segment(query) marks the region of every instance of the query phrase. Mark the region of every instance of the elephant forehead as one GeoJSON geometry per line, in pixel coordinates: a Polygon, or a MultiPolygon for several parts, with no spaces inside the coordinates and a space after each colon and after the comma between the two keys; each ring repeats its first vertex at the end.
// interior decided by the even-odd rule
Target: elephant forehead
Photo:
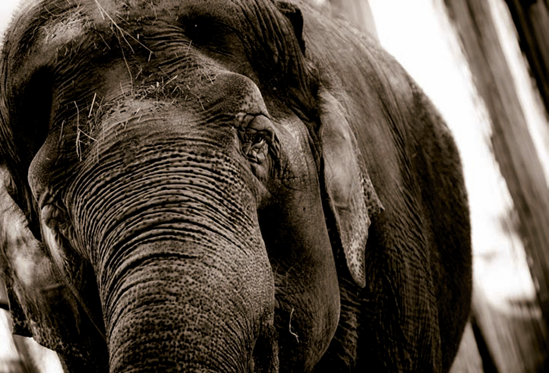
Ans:
{"type": "Polygon", "coordinates": [[[244,2],[229,0],[204,0],[200,1],[192,0],[157,0],[153,1],[147,0],[135,0],[122,2],[110,0],[84,0],[96,7],[96,16],[94,17],[97,21],[97,12],[99,12],[100,18],[104,21],[106,14],[115,14],[124,13],[130,17],[134,16],[140,19],[152,15],[155,19],[168,17],[172,18],[191,13],[198,13],[223,16],[225,19],[229,19],[241,13],[246,8],[250,9],[249,5],[253,3],[257,5],[260,1],[255,0],[244,2]]]}
{"type": "Polygon", "coordinates": [[[66,16],[59,19],[54,23],[48,24],[43,28],[45,40],[45,44],[49,49],[52,44],[64,44],[79,36],[85,30],[85,19],[77,12],[73,13],[70,13],[66,16]]]}
{"type": "Polygon", "coordinates": [[[127,99],[100,118],[101,126],[96,130],[99,144],[106,149],[97,149],[101,152],[108,152],[109,147],[117,148],[123,142],[126,147],[129,143],[154,144],[159,137],[168,141],[183,138],[191,140],[207,139],[214,140],[211,144],[222,148],[233,143],[236,132],[233,126],[234,116],[228,116],[224,121],[210,122],[206,121],[204,117],[193,112],[162,101],[127,99]]]}
{"type": "MultiPolygon", "coordinates": [[[[158,24],[162,21],[178,25],[188,17],[192,18],[203,16],[221,20],[229,26],[248,32],[252,30],[242,30],[243,20],[248,20],[251,12],[256,17],[266,18],[270,13],[263,11],[266,4],[261,0],[254,0],[246,2],[240,2],[229,0],[207,0],[203,1],[189,0],[137,0],[127,1],[105,0],[80,0],[74,1],[54,0],[43,8],[35,7],[45,14],[41,22],[40,32],[42,32],[46,43],[52,43],[61,44],[70,40],[91,30],[97,30],[103,27],[107,27],[115,33],[120,32],[122,40],[127,43],[138,40],[140,35],[133,29],[132,22],[137,21],[138,26],[143,21],[152,20],[158,24]]],[[[31,20],[23,15],[22,19],[27,21],[31,20]]],[[[32,7],[33,3],[27,6],[32,7]]]]}

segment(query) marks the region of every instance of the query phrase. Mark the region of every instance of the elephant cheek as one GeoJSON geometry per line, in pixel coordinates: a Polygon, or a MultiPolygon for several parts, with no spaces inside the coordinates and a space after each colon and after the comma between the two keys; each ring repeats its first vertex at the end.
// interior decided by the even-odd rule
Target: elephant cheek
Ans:
{"type": "Polygon", "coordinates": [[[263,234],[275,273],[277,307],[276,312],[276,326],[279,337],[281,371],[309,371],[315,366],[326,351],[336,331],[339,322],[340,300],[338,278],[329,238],[324,222],[320,204],[306,204],[307,198],[296,198],[287,202],[284,209],[275,208],[264,212],[261,222],[263,234]]]}
{"type": "Polygon", "coordinates": [[[340,315],[340,301],[338,283],[335,268],[327,268],[326,263],[319,264],[317,272],[309,267],[294,266],[283,281],[293,281],[292,287],[288,289],[277,288],[277,299],[278,305],[276,321],[279,337],[281,366],[286,370],[295,371],[311,371],[325,353],[336,332],[340,315]]]}
{"type": "Polygon", "coordinates": [[[179,241],[165,241],[140,244],[127,250],[123,259],[119,250],[117,257],[118,264],[104,269],[101,278],[101,294],[104,301],[108,331],[111,371],[138,372],[147,370],[164,371],[172,370],[185,371],[250,372],[256,364],[272,366],[261,367],[262,371],[276,371],[276,345],[272,335],[274,312],[274,285],[271,269],[265,257],[252,259],[250,253],[227,242],[218,242],[215,248],[208,243],[213,240],[210,236],[207,241],[187,243],[179,241]],[[254,349],[259,349],[264,356],[254,356],[254,349]],[[225,253],[223,258],[214,253],[225,253]]]}

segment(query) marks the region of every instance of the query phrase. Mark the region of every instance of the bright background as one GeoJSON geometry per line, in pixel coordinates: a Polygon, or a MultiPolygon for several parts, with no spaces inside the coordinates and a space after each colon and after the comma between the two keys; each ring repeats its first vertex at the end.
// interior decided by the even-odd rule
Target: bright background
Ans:
{"type": "MultiPolygon", "coordinates": [[[[400,61],[438,107],[454,134],[462,155],[472,214],[476,285],[486,296],[489,302],[504,310],[513,298],[534,297],[534,286],[528,271],[521,241],[512,232],[502,218],[512,209],[512,203],[506,186],[500,174],[489,146],[490,127],[486,110],[472,87],[470,75],[453,34],[448,33],[449,26],[440,15],[443,10],[436,7],[433,0],[370,0],[380,40],[383,46],[400,61]]],[[[528,75],[520,63],[520,52],[517,45],[512,43],[516,38],[508,37],[501,40],[513,69],[513,78],[516,83],[539,155],[547,171],[549,142],[543,116],[531,103],[535,101],[528,82],[528,75]]],[[[11,341],[6,313],[0,310],[0,372],[4,372],[2,362],[14,358],[15,351],[11,341]]],[[[0,32],[6,27],[15,3],[22,0],[0,0],[0,32]]],[[[503,34],[511,33],[508,16],[496,0],[489,0],[498,10],[498,25],[503,34]]],[[[44,372],[54,372],[59,368],[44,362],[44,372]]]]}

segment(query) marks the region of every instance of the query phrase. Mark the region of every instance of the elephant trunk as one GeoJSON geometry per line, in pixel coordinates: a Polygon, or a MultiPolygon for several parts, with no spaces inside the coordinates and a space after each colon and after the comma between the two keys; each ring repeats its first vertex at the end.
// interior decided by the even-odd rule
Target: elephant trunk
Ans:
{"type": "MultiPolygon", "coordinates": [[[[202,372],[277,372],[276,342],[272,335],[275,302],[273,274],[258,224],[256,200],[245,180],[247,169],[225,154],[224,143],[188,135],[190,124],[174,126],[169,120],[157,121],[154,129],[144,133],[141,127],[143,122],[129,121],[125,128],[129,140],[121,144],[115,142],[99,152],[104,162],[89,162],[83,165],[85,171],[67,198],[72,200],[74,219],[80,250],[92,263],[97,277],[109,347],[111,372],[173,371],[202,372]]],[[[219,127],[220,131],[230,131],[231,127],[219,127]]]]}
{"type": "MultiPolygon", "coordinates": [[[[153,242],[138,244],[132,247],[121,265],[107,277],[103,293],[108,331],[111,372],[173,371],[200,372],[255,372],[254,364],[258,364],[267,371],[276,371],[276,346],[272,338],[273,308],[264,301],[270,297],[262,287],[253,285],[261,283],[261,272],[242,272],[238,267],[245,268],[250,266],[241,262],[226,263],[218,256],[210,255],[211,244],[204,242],[200,245],[184,243],[174,240],[160,240],[153,242]]],[[[239,247],[228,244],[214,249],[225,251],[241,251],[239,247]]]]}

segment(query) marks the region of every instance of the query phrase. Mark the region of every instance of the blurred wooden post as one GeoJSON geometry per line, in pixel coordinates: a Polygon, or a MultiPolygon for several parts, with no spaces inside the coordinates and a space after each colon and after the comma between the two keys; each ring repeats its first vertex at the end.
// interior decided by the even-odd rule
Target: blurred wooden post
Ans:
{"type": "MultiPolygon", "coordinates": [[[[492,133],[491,140],[493,151],[502,175],[505,179],[519,219],[518,232],[525,246],[531,273],[536,287],[538,300],[545,323],[542,328],[546,330],[546,324],[549,318],[549,194],[542,166],[538,158],[513,81],[511,72],[500,44],[488,2],[475,0],[444,0],[450,19],[458,36],[471,71],[478,92],[485,104],[491,119],[492,133]]],[[[539,351],[547,353],[546,336],[536,331],[536,340],[532,344],[532,352],[539,351]]],[[[532,320],[532,330],[538,330],[539,326],[532,320]]]]}
{"type": "Polygon", "coordinates": [[[549,113],[549,2],[541,0],[505,0],[510,12],[517,31],[520,47],[528,62],[530,70],[538,88],[547,113],[549,113]]]}
{"type": "MultiPolygon", "coordinates": [[[[476,340],[472,326],[470,322],[468,322],[465,328],[457,355],[451,368],[450,373],[478,373],[483,372],[483,363],[480,356],[476,340]]],[[[485,370],[484,373],[494,373],[485,370]]]]}
{"type": "Polygon", "coordinates": [[[506,302],[493,303],[482,287],[478,287],[474,290],[472,316],[473,326],[476,339],[482,359],[484,373],[499,373],[534,372],[544,373],[548,371],[548,359],[545,341],[546,333],[545,326],[541,319],[539,308],[534,304],[519,301],[510,303],[506,302]]]}
{"type": "Polygon", "coordinates": [[[374,38],[379,41],[379,40],[372,12],[368,0],[328,0],[333,10],[338,14],[344,17],[352,24],[359,29],[367,32],[374,38]]]}
{"type": "Polygon", "coordinates": [[[7,311],[9,310],[9,304],[7,294],[4,283],[3,282],[1,278],[0,279],[0,310],[3,309],[7,311]]]}

